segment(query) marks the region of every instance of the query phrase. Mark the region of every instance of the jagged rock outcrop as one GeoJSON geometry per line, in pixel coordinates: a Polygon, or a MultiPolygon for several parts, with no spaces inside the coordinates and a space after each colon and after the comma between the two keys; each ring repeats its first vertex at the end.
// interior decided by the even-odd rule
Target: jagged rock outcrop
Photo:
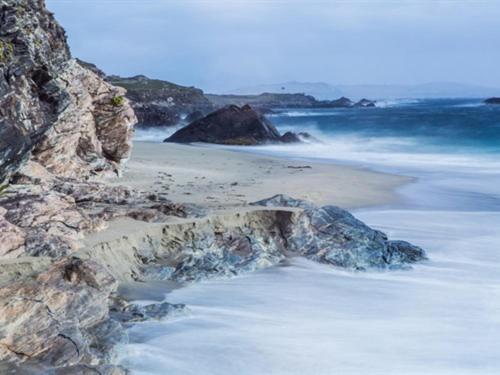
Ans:
{"type": "Polygon", "coordinates": [[[127,98],[131,101],[136,114],[138,118],[138,126],[146,127],[161,126],[170,126],[178,124],[185,118],[188,123],[206,115],[215,109],[211,102],[206,98],[202,90],[192,87],[187,87],[175,84],[167,81],[152,79],[142,75],[133,77],[127,78],[115,76],[110,76],[106,79],[114,85],[120,86],[127,89],[127,98]]]}
{"type": "Polygon", "coordinates": [[[287,249],[292,252],[303,255],[312,260],[340,267],[359,270],[374,268],[382,269],[387,268],[398,268],[425,259],[425,252],[420,248],[404,241],[394,241],[388,240],[387,235],[382,232],[371,228],[346,211],[336,206],[325,206],[319,208],[300,200],[295,200],[283,195],[279,195],[268,199],[254,203],[254,205],[270,207],[298,207],[304,209],[299,224],[290,226],[284,230],[283,234],[287,241],[287,249]]]}
{"type": "Polygon", "coordinates": [[[165,140],[167,142],[187,143],[198,142],[213,143],[231,145],[254,145],[268,143],[278,143],[282,142],[287,143],[300,142],[300,138],[296,133],[288,132],[282,137],[278,131],[264,116],[247,105],[239,107],[234,104],[211,113],[205,117],[196,121],[181,129],[165,140]]]}
{"type": "MultiPolygon", "coordinates": [[[[369,227],[346,211],[334,206],[317,207],[308,202],[280,195],[254,203],[255,210],[239,214],[206,218],[179,224],[166,224],[164,228],[144,235],[148,240],[127,238],[127,244],[121,241],[114,244],[101,245],[88,251],[88,258],[105,260],[111,247],[132,249],[122,258],[133,260],[133,280],[169,280],[177,282],[193,282],[215,277],[227,277],[264,268],[281,263],[291,256],[304,256],[314,261],[352,270],[387,269],[400,269],[427,258],[424,250],[405,241],[389,240],[385,234],[369,227]],[[259,206],[268,208],[259,210],[259,206]]],[[[117,269],[127,268],[120,264],[117,269]]],[[[112,269],[113,275],[118,272],[112,269]]]]}
{"type": "Polygon", "coordinates": [[[0,0],[0,184],[8,179],[30,157],[44,165],[51,172],[66,176],[83,176],[104,171],[117,171],[121,163],[129,157],[132,127],[136,120],[127,100],[123,98],[125,91],[106,83],[94,73],[71,60],[64,31],[45,7],[44,0],[0,0]]]}
{"type": "Polygon", "coordinates": [[[32,159],[46,167],[50,172],[60,176],[79,178],[93,174],[101,174],[105,172],[119,173],[122,163],[130,157],[132,145],[133,126],[136,121],[134,113],[124,96],[126,90],[111,85],[105,82],[94,73],[84,68],[74,60],[69,60],[63,67],[62,71],[55,81],[68,95],[68,102],[66,108],[58,114],[57,118],[52,125],[44,134],[34,148],[32,159]]]}

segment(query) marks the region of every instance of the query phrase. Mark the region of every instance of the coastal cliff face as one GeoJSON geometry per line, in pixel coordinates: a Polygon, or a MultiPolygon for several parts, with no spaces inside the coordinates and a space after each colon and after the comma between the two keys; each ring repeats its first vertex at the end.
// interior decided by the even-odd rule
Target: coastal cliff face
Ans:
{"type": "Polygon", "coordinates": [[[108,84],[91,71],[80,66],[71,58],[64,31],[46,8],[43,1],[33,0],[0,0],[0,182],[4,182],[29,159],[39,163],[49,171],[62,176],[83,177],[104,171],[117,171],[123,161],[129,157],[132,127],[136,120],[133,111],[124,97],[125,91],[108,84]]]}

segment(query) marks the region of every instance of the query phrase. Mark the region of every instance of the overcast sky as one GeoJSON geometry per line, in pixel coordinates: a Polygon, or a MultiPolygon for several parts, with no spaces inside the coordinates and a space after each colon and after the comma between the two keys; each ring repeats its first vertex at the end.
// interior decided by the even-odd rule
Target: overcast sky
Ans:
{"type": "Polygon", "coordinates": [[[409,84],[442,81],[468,83],[500,87],[500,0],[430,1],[395,1],[217,0],[47,0],[47,4],[67,31],[73,56],[95,63],[107,73],[127,76],[141,74],[216,91],[257,84],[290,81],[322,81],[334,84],[409,84]]]}

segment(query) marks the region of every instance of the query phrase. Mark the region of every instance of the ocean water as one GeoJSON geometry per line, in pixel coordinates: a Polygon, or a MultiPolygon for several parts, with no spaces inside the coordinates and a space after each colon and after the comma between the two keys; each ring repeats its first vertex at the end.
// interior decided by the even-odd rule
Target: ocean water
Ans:
{"type": "Polygon", "coordinates": [[[354,211],[355,215],[370,225],[386,232],[390,237],[408,240],[426,249],[430,260],[414,266],[412,270],[391,272],[350,272],[296,258],[289,267],[277,267],[228,280],[214,280],[175,290],[165,296],[169,302],[186,303],[193,312],[189,317],[139,324],[130,329],[130,344],[119,348],[120,362],[132,369],[133,374],[309,374],[313,375],[348,374],[500,374],[500,107],[484,106],[477,100],[424,100],[387,101],[382,108],[346,110],[294,110],[271,116],[271,121],[281,130],[309,131],[323,143],[235,149],[244,152],[254,152],[296,159],[342,163],[417,177],[416,182],[402,187],[399,192],[401,199],[397,204],[354,211]]]}

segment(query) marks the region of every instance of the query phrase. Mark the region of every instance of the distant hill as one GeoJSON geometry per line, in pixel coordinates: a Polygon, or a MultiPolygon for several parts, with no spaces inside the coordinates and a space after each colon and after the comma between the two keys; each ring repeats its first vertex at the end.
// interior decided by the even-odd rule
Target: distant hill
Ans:
{"type": "Polygon", "coordinates": [[[331,85],[327,83],[320,82],[316,83],[300,82],[287,82],[282,83],[259,85],[236,89],[230,92],[231,94],[248,95],[254,95],[266,92],[269,93],[302,93],[313,96],[318,99],[323,100],[332,99],[344,96],[356,100],[366,97],[375,99],[418,98],[482,98],[500,95],[500,88],[486,87],[485,86],[443,82],[438,82],[415,85],[331,85]]]}

